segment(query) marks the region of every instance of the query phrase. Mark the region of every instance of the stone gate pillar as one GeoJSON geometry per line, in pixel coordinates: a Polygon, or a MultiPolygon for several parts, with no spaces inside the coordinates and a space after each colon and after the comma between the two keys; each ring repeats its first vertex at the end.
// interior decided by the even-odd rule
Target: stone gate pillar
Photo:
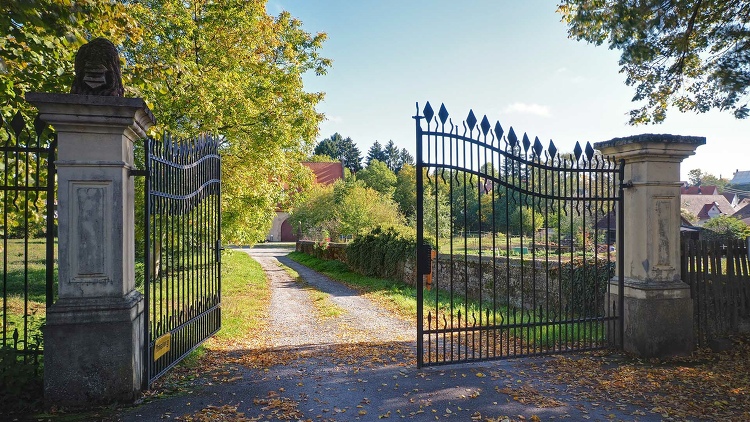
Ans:
{"type": "MultiPolygon", "coordinates": [[[[680,269],[680,163],[706,141],[705,137],[694,137],[652,134],[645,134],[596,143],[595,148],[608,155],[625,161],[625,180],[633,184],[624,191],[624,230],[617,233],[624,233],[624,308],[620,311],[624,322],[624,350],[640,356],[653,357],[687,353],[693,350],[693,311],[689,286],[681,280],[680,269]]],[[[616,278],[610,287],[610,303],[619,303],[616,278]]]]}
{"type": "Polygon", "coordinates": [[[143,297],[135,288],[134,257],[134,188],[132,175],[134,141],[145,136],[145,132],[155,121],[142,99],[83,95],[30,93],[25,98],[39,109],[41,119],[55,127],[58,139],[57,170],[58,194],[58,299],[48,311],[44,333],[44,377],[45,399],[48,405],[73,406],[105,402],[134,400],[142,385],[143,297]]]}

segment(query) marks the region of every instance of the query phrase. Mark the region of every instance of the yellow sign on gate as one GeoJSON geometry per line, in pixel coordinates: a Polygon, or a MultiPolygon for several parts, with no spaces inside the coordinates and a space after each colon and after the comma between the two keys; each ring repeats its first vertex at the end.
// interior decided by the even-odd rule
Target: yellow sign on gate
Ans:
{"type": "Polygon", "coordinates": [[[171,333],[168,333],[156,339],[154,346],[154,361],[156,361],[165,354],[171,350],[171,333]]]}

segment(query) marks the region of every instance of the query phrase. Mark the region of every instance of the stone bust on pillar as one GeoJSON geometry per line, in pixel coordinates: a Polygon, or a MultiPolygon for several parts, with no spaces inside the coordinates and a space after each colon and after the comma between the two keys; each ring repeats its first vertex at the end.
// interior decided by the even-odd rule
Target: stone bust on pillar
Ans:
{"type": "Polygon", "coordinates": [[[124,93],[119,57],[117,49],[111,41],[100,37],[93,40],[79,48],[75,58],[75,79],[71,89],[71,94],[88,95],[95,95],[123,97],[124,93]]]}

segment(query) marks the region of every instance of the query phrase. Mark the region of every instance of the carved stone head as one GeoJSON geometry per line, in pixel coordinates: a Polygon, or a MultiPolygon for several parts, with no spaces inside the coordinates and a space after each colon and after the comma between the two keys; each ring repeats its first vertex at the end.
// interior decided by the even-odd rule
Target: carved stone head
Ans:
{"type": "Polygon", "coordinates": [[[75,79],[71,90],[71,94],[90,95],[113,96],[121,97],[124,95],[119,57],[115,45],[110,41],[104,38],[97,38],[80,47],[75,58],[75,79]]]}

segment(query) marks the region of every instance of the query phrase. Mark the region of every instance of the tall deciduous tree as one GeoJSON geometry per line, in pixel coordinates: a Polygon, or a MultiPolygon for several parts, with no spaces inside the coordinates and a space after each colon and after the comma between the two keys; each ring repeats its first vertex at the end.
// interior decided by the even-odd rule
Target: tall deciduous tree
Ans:
{"type": "Polygon", "coordinates": [[[230,241],[243,243],[261,239],[267,231],[277,205],[284,200],[284,189],[295,182],[309,183],[299,163],[312,148],[321,116],[315,110],[315,106],[322,98],[322,94],[305,92],[301,76],[308,71],[323,75],[330,62],[318,55],[326,34],[309,34],[302,29],[302,23],[285,12],[273,18],[266,13],[264,1],[224,0],[143,0],[129,8],[145,31],[140,42],[125,42],[126,55],[131,72],[144,83],[138,87],[160,122],[160,127],[180,136],[192,136],[201,132],[214,132],[223,136],[223,208],[224,236],[230,241]]]}
{"type": "Polygon", "coordinates": [[[395,185],[397,181],[397,177],[393,171],[384,163],[375,159],[371,161],[367,167],[357,173],[357,180],[364,181],[365,185],[389,197],[393,195],[395,189],[395,185]]]}
{"type": "Polygon", "coordinates": [[[728,179],[721,177],[717,177],[712,174],[704,172],[699,169],[693,169],[688,172],[689,180],[690,184],[694,186],[715,186],[718,188],[719,192],[723,192],[725,188],[730,182],[728,179]]]}
{"type": "Polygon", "coordinates": [[[213,132],[223,138],[223,233],[227,241],[244,243],[264,238],[277,205],[291,198],[283,188],[310,182],[312,175],[298,164],[312,149],[321,115],[314,111],[323,94],[305,92],[301,76],[306,72],[324,73],[331,62],[318,54],[326,34],[309,34],[302,29],[301,23],[285,12],[276,17],[267,15],[264,0],[143,0],[137,2],[28,0],[0,3],[0,25],[9,32],[0,39],[0,93],[10,101],[8,108],[28,108],[21,100],[23,93],[31,91],[68,92],[73,78],[73,58],[79,46],[94,37],[103,36],[113,41],[120,49],[124,58],[123,77],[127,96],[143,97],[156,116],[158,125],[153,133],[167,129],[178,137],[190,137],[202,132],[213,132]]]}
{"type": "Polygon", "coordinates": [[[398,205],[401,213],[408,218],[412,218],[416,212],[416,168],[410,164],[406,164],[401,169],[397,176],[393,198],[398,205]]]}
{"type": "Polygon", "coordinates": [[[750,0],[727,1],[681,0],[674,1],[652,0],[564,0],[557,7],[568,27],[570,37],[599,45],[607,43],[611,49],[621,50],[620,67],[627,77],[626,84],[636,87],[633,101],[647,103],[630,112],[630,124],[663,122],[668,108],[675,107],[681,111],[704,112],[714,108],[731,112],[738,118],[748,117],[748,95],[750,88],[750,0]]]}

